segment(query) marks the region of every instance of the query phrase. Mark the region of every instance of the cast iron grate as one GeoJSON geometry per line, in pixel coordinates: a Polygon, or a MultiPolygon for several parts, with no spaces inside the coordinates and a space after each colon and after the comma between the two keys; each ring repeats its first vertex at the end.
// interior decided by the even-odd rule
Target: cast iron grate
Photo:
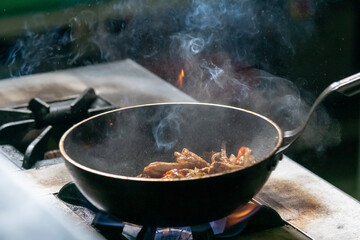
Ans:
{"type": "Polygon", "coordinates": [[[23,159],[16,159],[14,163],[20,168],[29,169],[39,160],[43,160],[49,158],[59,157],[58,147],[58,143],[63,133],[74,124],[84,119],[102,112],[110,110],[115,108],[109,102],[97,95],[93,88],[88,88],[78,96],[49,102],[46,102],[38,98],[34,98],[30,100],[27,106],[23,106],[11,108],[0,108],[0,145],[11,145],[23,154],[23,159]]]}
{"type": "Polygon", "coordinates": [[[160,240],[165,239],[169,240],[173,239],[180,240],[212,240],[217,239],[232,238],[236,236],[272,228],[284,226],[285,223],[276,211],[266,206],[256,203],[256,210],[240,221],[230,227],[223,227],[228,218],[226,218],[216,221],[195,226],[190,226],[171,228],[173,227],[159,228],[152,226],[142,226],[123,222],[119,219],[104,212],[99,210],[94,206],[83,196],[74,183],[67,183],[58,193],[57,197],[67,204],[74,212],[82,217],[87,223],[92,225],[96,229],[108,240],[122,239],[127,240],[134,240],[149,239],[160,240]]]}

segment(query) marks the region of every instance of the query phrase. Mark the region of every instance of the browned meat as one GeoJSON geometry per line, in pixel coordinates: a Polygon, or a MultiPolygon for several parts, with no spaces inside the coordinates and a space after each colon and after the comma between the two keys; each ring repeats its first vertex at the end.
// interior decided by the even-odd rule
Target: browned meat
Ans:
{"type": "Polygon", "coordinates": [[[150,164],[146,167],[144,168],[142,176],[144,177],[153,178],[161,178],[167,172],[174,169],[191,169],[208,167],[209,165],[206,161],[197,155],[189,151],[188,149],[184,148],[181,153],[177,152],[174,153],[174,154],[176,158],[176,162],[174,163],[162,162],[154,162],[150,164]]]}
{"type": "Polygon", "coordinates": [[[210,164],[194,153],[190,152],[188,149],[184,148],[181,153],[177,152],[174,153],[177,162],[180,163],[185,163],[189,165],[191,165],[193,166],[188,168],[192,169],[197,168],[202,168],[210,166],[208,165],[210,164]]]}
{"type": "Polygon", "coordinates": [[[199,177],[211,174],[226,172],[233,170],[243,169],[256,163],[254,156],[251,154],[251,150],[246,147],[241,147],[238,152],[237,156],[232,154],[227,158],[225,143],[222,143],[221,152],[216,153],[212,152],[211,161],[212,163],[210,164],[202,158],[194,153],[190,152],[188,149],[184,148],[181,153],[175,151],[176,162],[172,163],[164,162],[154,162],[145,167],[141,177],[154,178],[165,178],[169,179],[186,178],[199,177]]]}
{"type": "Polygon", "coordinates": [[[152,162],[154,163],[150,163],[148,166],[144,168],[143,172],[142,177],[153,178],[161,178],[167,172],[173,169],[179,169],[188,168],[193,166],[193,164],[180,163],[176,162],[175,163],[161,162],[152,162]]]}
{"type": "Polygon", "coordinates": [[[185,168],[183,169],[174,169],[170,170],[163,175],[162,178],[174,179],[177,178],[184,178],[189,174],[190,170],[190,169],[185,168]]]}
{"type": "Polygon", "coordinates": [[[213,162],[209,168],[209,174],[213,174],[218,173],[230,171],[236,169],[241,169],[242,167],[238,165],[230,164],[222,162],[213,162]]]}
{"type": "Polygon", "coordinates": [[[190,169],[173,169],[165,173],[162,178],[172,179],[179,178],[190,178],[204,176],[209,174],[209,171],[210,167],[205,167],[205,168],[198,169],[200,168],[190,169]]]}
{"type": "Polygon", "coordinates": [[[235,164],[239,165],[245,168],[246,167],[250,166],[256,163],[255,157],[252,154],[250,149],[246,147],[241,147],[238,152],[238,155],[235,160],[235,164]]]}

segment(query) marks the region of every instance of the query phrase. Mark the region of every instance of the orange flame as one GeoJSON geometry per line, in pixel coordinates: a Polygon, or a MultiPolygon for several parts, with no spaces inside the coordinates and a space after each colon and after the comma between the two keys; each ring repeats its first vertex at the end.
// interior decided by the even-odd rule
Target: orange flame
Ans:
{"type": "Polygon", "coordinates": [[[181,72],[178,77],[177,86],[182,89],[183,87],[183,79],[185,75],[184,76],[184,71],[185,70],[181,69],[181,72]]]}
{"type": "Polygon", "coordinates": [[[225,227],[227,228],[233,226],[238,223],[246,219],[252,215],[256,212],[257,212],[261,205],[255,202],[250,201],[248,204],[238,209],[227,217],[226,225],[225,227]]]}

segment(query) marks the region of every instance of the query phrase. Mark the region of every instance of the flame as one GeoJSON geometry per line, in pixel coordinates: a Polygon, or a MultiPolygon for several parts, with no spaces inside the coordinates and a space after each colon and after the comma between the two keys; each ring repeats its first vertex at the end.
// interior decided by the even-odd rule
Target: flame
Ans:
{"type": "Polygon", "coordinates": [[[184,76],[184,71],[185,70],[181,69],[181,72],[178,77],[177,86],[182,89],[183,89],[183,79],[185,75],[184,76]]]}
{"type": "Polygon", "coordinates": [[[238,209],[227,217],[225,228],[228,228],[235,225],[240,222],[246,219],[251,216],[258,211],[261,207],[261,205],[255,202],[250,201],[248,204],[238,209]]]}

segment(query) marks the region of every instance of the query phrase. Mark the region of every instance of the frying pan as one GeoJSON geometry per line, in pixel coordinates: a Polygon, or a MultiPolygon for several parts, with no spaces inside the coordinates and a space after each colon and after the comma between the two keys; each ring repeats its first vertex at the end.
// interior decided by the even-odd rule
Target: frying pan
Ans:
{"type": "MultiPolygon", "coordinates": [[[[283,132],[276,124],[267,118],[256,113],[243,109],[228,106],[204,103],[160,103],[122,108],[94,116],[75,125],[64,134],[60,141],[60,150],[76,185],[88,200],[99,209],[109,213],[124,221],[148,226],[167,227],[196,225],[222,218],[248,202],[261,188],[265,183],[281,157],[283,152],[300,134],[307,122],[295,130],[283,132]],[[219,151],[222,141],[226,141],[227,153],[236,153],[240,146],[250,147],[258,163],[244,169],[197,178],[183,179],[154,179],[137,177],[148,164],[155,161],[174,161],[173,153],[185,147],[198,154],[209,151],[219,151]]],[[[359,92],[360,73],[354,75],[332,84],[317,99],[310,112],[308,118],[320,102],[331,92],[338,91],[349,96],[359,92]]]]}

